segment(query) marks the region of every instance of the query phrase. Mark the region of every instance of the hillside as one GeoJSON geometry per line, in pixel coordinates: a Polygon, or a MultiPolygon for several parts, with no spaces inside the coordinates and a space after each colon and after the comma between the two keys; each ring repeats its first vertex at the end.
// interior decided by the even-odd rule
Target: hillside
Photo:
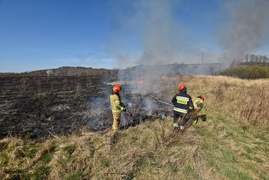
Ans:
{"type": "Polygon", "coordinates": [[[0,73],[0,77],[9,77],[28,76],[26,77],[33,76],[48,76],[52,77],[59,76],[82,76],[91,75],[112,76],[116,76],[119,71],[120,74],[124,74],[131,79],[134,76],[140,76],[140,75],[150,71],[150,72],[154,73],[158,76],[167,76],[181,75],[213,75],[225,68],[224,64],[216,63],[191,64],[187,64],[181,63],[183,64],[173,63],[175,64],[152,65],[140,65],[120,70],[118,69],[102,69],[87,67],[72,67],[66,66],[53,69],[38,70],[34,71],[18,73],[0,73]]]}
{"type": "Polygon", "coordinates": [[[63,66],[65,67],[61,67],[54,69],[49,69],[32,71],[28,72],[16,73],[0,73],[0,77],[22,76],[26,77],[24,76],[52,76],[50,77],[57,76],[72,76],[79,75],[77,76],[94,75],[108,75],[112,76],[116,74],[117,72],[117,70],[102,69],[97,69],[89,67],[90,68],[84,67],[75,67],[63,66]]]}
{"type": "MultiPolygon", "coordinates": [[[[269,107],[266,99],[269,99],[269,79],[251,80],[244,80],[219,76],[178,76],[171,78],[161,78],[158,86],[161,99],[168,102],[176,92],[179,84],[184,83],[188,89],[188,93],[194,97],[201,95],[205,96],[205,107],[204,111],[207,115],[207,122],[199,121],[198,125],[193,125],[183,134],[171,135],[173,127],[172,117],[155,118],[150,121],[141,121],[137,124],[130,126],[116,133],[112,132],[110,126],[106,130],[95,132],[89,131],[91,124],[85,136],[70,135],[64,136],[55,135],[47,140],[39,141],[32,139],[13,137],[7,137],[0,140],[0,177],[7,179],[114,179],[229,179],[269,179],[269,118],[269,107]]],[[[129,122],[132,118],[124,114],[125,121],[129,122]]],[[[141,114],[143,110],[135,111],[135,115],[141,114]]],[[[127,93],[122,100],[127,103],[127,93]]]]}

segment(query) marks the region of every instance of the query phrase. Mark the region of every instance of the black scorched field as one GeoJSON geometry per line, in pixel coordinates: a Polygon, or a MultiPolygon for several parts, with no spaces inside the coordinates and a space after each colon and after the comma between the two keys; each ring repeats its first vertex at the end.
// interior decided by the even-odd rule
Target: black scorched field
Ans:
{"type": "MultiPolygon", "coordinates": [[[[82,126],[86,126],[88,130],[95,131],[100,131],[111,127],[113,119],[110,107],[109,96],[110,96],[115,78],[95,75],[88,75],[86,76],[12,76],[0,77],[0,139],[10,136],[16,136],[24,138],[42,140],[56,135],[58,136],[78,133],[82,126]]],[[[160,105],[153,110],[148,108],[155,104],[154,100],[147,98],[148,92],[137,92],[133,91],[139,86],[144,86],[135,83],[130,85],[122,85],[123,89],[121,93],[122,97],[122,101],[126,102],[129,113],[122,113],[122,117],[121,128],[128,128],[146,120],[154,120],[155,117],[161,118],[168,115],[169,111],[165,112],[166,107],[160,105]],[[159,107],[163,111],[158,111],[159,107]]]]}

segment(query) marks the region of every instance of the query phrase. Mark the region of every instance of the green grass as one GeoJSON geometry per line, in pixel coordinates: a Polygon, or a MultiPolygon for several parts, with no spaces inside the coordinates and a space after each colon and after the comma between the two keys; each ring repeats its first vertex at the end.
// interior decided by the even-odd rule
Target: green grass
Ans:
{"type": "Polygon", "coordinates": [[[27,157],[31,159],[34,158],[34,157],[36,154],[38,150],[34,145],[33,147],[27,148],[24,149],[25,155],[27,157]]]}
{"type": "Polygon", "coordinates": [[[224,167],[220,170],[223,175],[227,178],[233,180],[252,180],[253,178],[246,173],[232,169],[228,167],[224,167]]]}
{"type": "Polygon", "coordinates": [[[64,176],[64,180],[80,180],[84,177],[83,176],[81,173],[77,172],[73,173],[69,173],[64,176]]]}
{"type": "Polygon", "coordinates": [[[74,152],[75,148],[73,145],[67,145],[63,147],[63,151],[64,151],[68,154],[70,155],[71,154],[74,152]]]}
{"type": "Polygon", "coordinates": [[[41,166],[35,166],[33,170],[33,173],[30,174],[31,179],[38,179],[42,180],[45,179],[43,180],[47,179],[51,171],[52,170],[48,167],[40,165],[41,166]]]}
{"type": "Polygon", "coordinates": [[[9,158],[7,154],[3,153],[1,153],[0,156],[0,164],[2,167],[7,166],[9,162],[9,158]]]}
{"type": "Polygon", "coordinates": [[[268,133],[262,132],[258,132],[254,134],[255,137],[263,141],[268,142],[268,137],[265,136],[269,134],[268,133]]]}
{"type": "Polygon", "coordinates": [[[46,153],[45,156],[44,154],[40,160],[45,163],[49,163],[51,160],[53,156],[53,154],[51,153],[46,153]]]}
{"type": "Polygon", "coordinates": [[[106,158],[102,158],[100,161],[101,165],[104,167],[109,167],[110,163],[110,160],[106,158]]]}

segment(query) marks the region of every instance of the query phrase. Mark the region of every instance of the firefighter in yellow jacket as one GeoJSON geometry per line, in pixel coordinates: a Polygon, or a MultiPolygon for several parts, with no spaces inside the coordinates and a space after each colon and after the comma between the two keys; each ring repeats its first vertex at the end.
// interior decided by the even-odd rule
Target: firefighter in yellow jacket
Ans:
{"type": "Polygon", "coordinates": [[[119,93],[121,91],[121,87],[119,86],[114,86],[113,89],[112,93],[110,97],[111,106],[112,110],[113,118],[113,124],[112,128],[115,132],[116,131],[120,128],[119,127],[121,116],[121,111],[126,111],[125,106],[125,104],[121,102],[121,99],[119,93]]]}
{"type": "Polygon", "coordinates": [[[204,96],[199,96],[193,100],[193,102],[195,113],[196,118],[194,122],[193,123],[193,124],[197,124],[199,118],[203,119],[202,120],[202,121],[206,121],[206,115],[197,116],[197,115],[202,109],[204,105],[203,106],[204,100],[204,96]]]}

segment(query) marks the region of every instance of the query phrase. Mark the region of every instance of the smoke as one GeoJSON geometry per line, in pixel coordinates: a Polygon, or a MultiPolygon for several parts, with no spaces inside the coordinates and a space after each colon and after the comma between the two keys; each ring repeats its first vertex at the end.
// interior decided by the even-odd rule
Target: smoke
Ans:
{"type": "MultiPolygon", "coordinates": [[[[203,37],[203,28],[206,32],[210,27],[206,27],[197,28],[197,33],[201,28],[201,33],[191,38],[193,30],[189,27],[183,24],[175,13],[180,1],[174,0],[147,0],[123,1],[117,0],[121,3],[114,4],[113,14],[110,18],[112,34],[108,40],[106,48],[107,52],[113,56],[118,62],[118,68],[140,64],[152,66],[141,66],[120,70],[118,74],[119,85],[124,87],[121,93],[122,101],[127,104],[127,108],[140,110],[136,115],[144,113],[150,115],[161,111],[159,103],[150,99],[151,95],[158,96],[162,99],[162,91],[164,87],[168,89],[173,88],[173,85],[169,83],[168,73],[177,72],[184,74],[189,73],[197,73],[199,70],[198,66],[188,67],[188,65],[181,65],[176,63],[171,65],[155,66],[153,65],[167,64],[177,62],[192,63],[204,56],[208,56],[217,57],[216,50],[218,47],[210,48],[213,52],[204,52],[201,47],[201,41],[208,41],[203,37]],[[138,84],[141,77],[143,77],[144,83],[138,84]]],[[[215,20],[214,24],[221,27],[220,33],[213,34],[211,38],[218,39],[219,44],[222,51],[219,59],[228,63],[235,59],[241,58],[244,54],[249,53],[257,48],[261,47],[266,41],[265,36],[268,32],[269,18],[269,0],[228,0],[226,1],[219,1],[219,7],[225,7],[221,13],[220,17],[212,18],[208,16],[204,16],[208,21],[215,20]]],[[[99,104],[93,100],[97,106],[91,106],[91,118],[96,120],[92,123],[94,127],[103,126],[102,116],[101,112],[97,111],[99,104]]],[[[123,115],[122,120],[123,124],[128,123],[128,118],[123,115]]],[[[106,91],[109,96],[112,88],[110,85],[106,91]]],[[[202,67],[205,69],[211,68],[206,64],[202,67]]],[[[109,100],[107,95],[102,101],[109,100]]],[[[102,106],[109,106],[109,101],[107,103],[102,106]]],[[[215,12],[210,15],[215,16],[215,12]]]]}
{"type": "Polygon", "coordinates": [[[269,32],[269,0],[240,0],[238,1],[230,1],[226,4],[225,9],[229,16],[226,17],[230,18],[222,25],[222,30],[220,31],[219,42],[223,50],[223,55],[219,58],[224,62],[230,62],[235,59],[239,59],[248,53],[251,53],[266,43],[266,39],[268,42],[268,37],[266,37],[269,32]]]}
{"type": "Polygon", "coordinates": [[[155,65],[173,63],[197,63],[201,62],[203,54],[206,62],[217,62],[218,60],[229,63],[235,59],[239,59],[247,53],[254,53],[266,43],[268,43],[268,36],[267,38],[269,23],[269,0],[232,0],[201,3],[176,0],[150,0],[120,1],[113,5],[114,9],[110,20],[112,33],[107,43],[106,50],[109,54],[116,58],[118,63],[118,68],[124,68],[140,64],[149,65],[155,65]],[[195,7],[196,5],[203,6],[198,9],[195,7]],[[193,15],[193,19],[186,17],[193,15]],[[180,16],[179,11],[183,11],[180,16]],[[189,8],[189,11],[184,10],[189,8]]]}
{"type": "Polygon", "coordinates": [[[108,41],[106,49],[108,53],[116,57],[120,68],[123,66],[129,65],[129,66],[138,64],[151,65],[172,63],[178,61],[180,56],[187,53],[192,54],[199,52],[199,57],[202,54],[200,50],[190,44],[188,36],[188,31],[181,25],[179,20],[175,16],[174,14],[176,10],[174,7],[178,5],[179,1],[177,0],[165,0],[167,1],[159,0],[139,0],[135,1],[128,1],[128,5],[125,1],[116,7],[113,12],[117,12],[110,21],[113,22],[113,32],[108,41]],[[129,9],[123,12],[122,10],[125,6],[129,9]]]}
{"type": "Polygon", "coordinates": [[[140,28],[141,28],[141,46],[143,50],[141,55],[138,61],[139,64],[162,64],[165,62],[173,62],[178,55],[178,53],[181,48],[180,42],[186,42],[184,34],[186,33],[181,27],[177,21],[172,17],[173,7],[174,1],[164,1],[158,0],[160,1],[143,1],[140,7],[141,9],[140,14],[136,17],[142,20],[140,28]]]}
{"type": "Polygon", "coordinates": [[[102,81],[102,86],[98,88],[98,92],[95,96],[91,96],[87,99],[87,103],[89,103],[89,106],[88,111],[89,109],[88,115],[86,120],[88,120],[86,123],[89,129],[95,131],[103,129],[112,125],[113,120],[108,118],[112,117],[111,111],[110,98],[113,86],[107,85],[111,80],[112,76],[103,76],[100,81],[101,83],[102,81]]]}

